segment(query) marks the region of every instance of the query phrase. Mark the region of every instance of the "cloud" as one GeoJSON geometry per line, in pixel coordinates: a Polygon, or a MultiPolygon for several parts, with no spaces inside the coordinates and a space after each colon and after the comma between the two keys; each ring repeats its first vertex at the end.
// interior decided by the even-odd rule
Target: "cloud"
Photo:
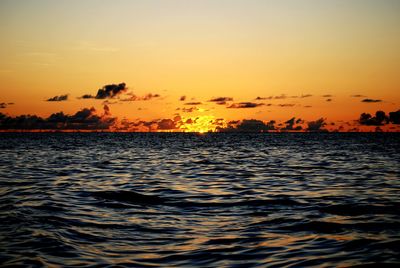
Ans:
{"type": "Polygon", "coordinates": [[[384,111],[378,111],[375,113],[375,117],[372,117],[371,114],[367,113],[363,113],[360,115],[359,122],[361,125],[374,126],[381,126],[385,124],[390,122],[390,120],[388,116],[386,115],[384,111]]]}
{"type": "Polygon", "coordinates": [[[389,112],[389,121],[394,124],[400,124],[400,110],[399,110],[395,112],[389,112]]]}
{"type": "Polygon", "coordinates": [[[127,89],[126,85],[125,83],[121,83],[119,84],[113,84],[105,85],[103,88],[99,89],[95,98],[98,99],[100,99],[113,98],[126,91],[127,89]]]}
{"type": "Polygon", "coordinates": [[[138,96],[133,93],[134,92],[125,93],[128,97],[121,99],[118,97],[120,96],[127,91],[128,88],[127,88],[125,83],[121,83],[119,84],[112,84],[106,85],[102,88],[98,90],[96,96],[94,96],[90,94],[85,94],[82,96],[78,98],[81,99],[112,99],[117,97],[122,101],[142,101],[153,100],[151,99],[162,97],[158,94],[149,93],[143,96],[138,96]]]}
{"type": "Polygon", "coordinates": [[[284,94],[279,95],[281,96],[275,96],[274,99],[285,99],[288,97],[284,94]]]}
{"type": "Polygon", "coordinates": [[[176,125],[174,121],[171,119],[163,119],[157,123],[157,129],[160,130],[171,130],[176,129],[176,125]]]}
{"type": "Polygon", "coordinates": [[[261,103],[245,102],[241,102],[239,103],[234,103],[227,107],[228,108],[255,108],[261,106],[265,105],[263,104],[265,103],[261,103]]]}
{"type": "Polygon", "coordinates": [[[326,102],[331,102],[332,100],[333,99],[330,98],[326,99],[326,102]]]}
{"type": "Polygon", "coordinates": [[[117,131],[139,132],[153,132],[157,130],[157,122],[155,121],[145,121],[141,120],[137,121],[131,121],[127,119],[122,119],[116,128],[117,131]]]}
{"type": "Polygon", "coordinates": [[[256,100],[269,100],[273,98],[272,96],[266,97],[259,97],[259,96],[254,99],[256,100]]]}
{"type": "Polygon", "coordinates": [[[113,101],[108,99],[102,102],[103,105],[111,105],[119,103],[116,101],[113,101]]]}
{"type": "Polygon", "coordinates": [[[252,133],[267,132],[270,130],[275,130],[275,126],[273,125],[276,123],[273,119],[267,123],[262,122],[264,121],[253,119],[249,119],[251,120],[233,121],[228,122],[227,127],[223,128],[221,127],[217,127],[218,132],[250,132],[252,133]]]}
{"type": "Polygon", "coordinates": [[[183,104],[185,105],[200,105],[203,103],[199,102],[189,102],[187,103],[183,104]]]}
{"type": "Polygon", "coordinates": [[[85,94],[81,96],[80,99],[88,99],[95,98],[95,97],[89,94],[85,94]]]}
{"type": "Polygon", "coordinates": [[[278,104],[279,107],[291,107],[295,106],[295,104],[278,104]]]}
{"type": "Polygon", "coordinates": [[[322,128],[326,125],[325,119],[321,118],[315,121],[311,121],[307,123],[308,126],[307,131],[312,132],[317,132],[328,131],[322,128]]]}
{"type": "Polygon", "coordinates": [[[174,130],[179,128],[179,124],[181,123],[182,119],[179,115],[176,115],[173,120],[171,119],[163,119],[157,122],[157,130],[174,130]]]}
{"type": "Polygon", "coordinates": [[[8,107],[9,105],[13,105],[15,103],[11,102],[7,103],[3,102],[1,103],[0,104],[0,109],[4,109],[8,107]]]}
{"type": "Polygon", "coordinates": [[[249,120],[245,120],[241,121],[241,123],[237,125],[236,130],[240,132],[265,132],[269,130],[274,130],[275,128],[274,123],[275,125],[275,121],[271,120],[266,125],[263,121],[259,120],[251,119],[249,120]]]}
{"type": "Polygon", "coordinates": [[[186,96],[181,96],[179,100],[181,101],[185,101],[186,100],[186,96]]]}
{"type": "Polygon", "coordinates": [[[287,130],[289,131],[293,131],[293,130],[297,131],[302,130],[302,126],[299,125],[299,126],[294,127],[295,124],[298,124],[302,122],[302,120],[301,119],[297,119],[297,121],[295,117],[292,118],[285,122],[286,126],[280,130],[287,131],[287,130]]]}
{"type": "Polygon", "coordinates": [[[233,98],[229,97],[216,97],[218,98],[213,98],[207,101],[210,102],[214,102],[219,105],[224,105],[229,101],[233,101],[233,98]]]}
{"type": "Polygon", "coordinates": [[[77,112],[73,115],[67,115],[61,112],[51,114],[48,118],[44,118],[34,115],[22,115],[14,117],[8,116],[0,113],[0,129],[7,130],[107,130],[116,123],[116,118],[109,117],[110,111],[108,106],[104,106],[104,115],[97,115],[95,108],[85,108],[77,112]]]}
{"type": "Polygon", "coordinates": [[[93,98],[98,99],[102,99],[113,98],[119,95],[124,92],[126,92],[127,88],[125,83],[122,83],[118,84],[113,84],[105,85],[103,88],[99,89],[95,97],[89,94],[86,94],[81,97],[83,99],[93,98]]]}
{"type": "Polygon", "coordinates": [[[351,97],[357,98],[366,97],[366,96],[359,94],[354,94],[356,95],[351,95],[351,97]]]}
{"type": "Polygon", "coordinates": [[[301,95],[300,98],[306,98],[311,97],[314,95],[308,94],[304,94],[306,95],[301,95]]]}
{"type": "Polygon", "coordinates": [[[129,93],[127,94],[131,96],[120,100],[123,101],[146,101],[151,100],[155,98],[159,98],[160,96],[159,94],[155,94],[149,93],[143,96],[136,96],[136,95],[132,93],[129,93]]]}
{"type": "Polygon", "coordinates": [[[190,107],[188,108],[182,108],[182,112],[188,113],[192,113],[192,112],[200,110],[196,107],[190,107]]]}
{"type": "Polygon", "coordinates": [[[55,96],[46,100],[46,101],[50,102],[54,102],[65,101],[68,99],[68,94],[64,94],[66,95],[55,96]]]}
{"type": "Polygon", "coordinates": [[[360,102],[369,103],[373,103],[382,102],[382,100],[376,99],[370,99],[366,98],[368,99],[364,99],[360,102]]]}
{"type": "Polygon", "coordinates": [[[106,104],[103,106],[104,112],[104,114],[107,116],[111,115],[109,106],[106,104]]]}
{"type": "Polygon", "coordinates": [[[333,97],[333,95],[327,94],[321,96],[325,98],[329,98],[333,97]]]}

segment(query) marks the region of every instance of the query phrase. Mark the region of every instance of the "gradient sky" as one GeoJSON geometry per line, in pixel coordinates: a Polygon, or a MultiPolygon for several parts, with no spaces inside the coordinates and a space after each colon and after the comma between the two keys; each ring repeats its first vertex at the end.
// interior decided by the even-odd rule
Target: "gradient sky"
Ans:
{"type": "Polygon", "coordinates": [[[400,0],[344,0],[340,1],[286,0],[213,0],[206,1],[168,0],[124,1],[120,0],[52,1],[34,0],[28,1],[0,0],[0,102],[13,103],[0,111],[11,115],[30,114],[46,116],[59,111],[73,113],[85,107],[102,108],[104,100],[77,99],[84,94],[96,95],[97,90],[107,84],[125,82],[131,92],[141,97],[149,93],[162,95],[149,101],[118,102],[109,106],[113,115],[120,118],[148,120],[173,117],[177,113],[183,114],[184,103],[197,101],[203,103],[193,115],[210,115],[228,120],[250,118],[265,120],[286,120],[294,116],[313,121],[321,116],[333,121],[358,119],[361,112],[374,113],[378,110],[397,111],[400,105],[400,0]],[[236,102],[254,102],[257,96],[275,98],[259,102],[273,104],[245,109],[232,109],[206,101],[215,97],[232,97],[236,102]],[[68,101],[46,103],[45,99],[69,93],[68,101]],[[313,95],[305,98],[274,99],[281,95],[292,96],[313,95]],[[367,98],[382,101],[378,102],[361,102],[367,98]],[[290,107],[281,107],[280,104],[295,104],[290,107]],[[187,96],[185,102],[178,100],[183,95],[187,96]],[[350,95],[363,95],[356,99],[350,95]]]}

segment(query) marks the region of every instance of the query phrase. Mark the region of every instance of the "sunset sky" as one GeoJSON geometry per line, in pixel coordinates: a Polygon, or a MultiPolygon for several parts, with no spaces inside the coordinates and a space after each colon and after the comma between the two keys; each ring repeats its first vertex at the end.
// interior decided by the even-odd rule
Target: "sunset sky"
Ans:
{"type": "Polygon", "coordinates": [[[0,0],[0,93],[1,113],[11,116],[34,114],[45,118],[56,112],[73,114],[82,109],[93,107],[101,114],[106,103],[110,114],[120,120],[142,121],[157,120],[179,116],[186,118],[202,117],[222,118],[226,121],[248,119],[283,122],[294,117],[307,121],[323,118],[338,125],[358,119],[363,112],[374,114],[380,109],[387,113],[400,110],[400,0],[382,0],[317,1],[309,0],[212,0],[207,1],[169,0],[124,1],[120,0],[53,1],[35,0],[28,1],[0,0]],[[106,85],[126,83],[124,90],[112,96],[96,98],[99,89],[106,85]],[[226,97],[226,103],[211,100],[226,97]],[[80,98],[86,94],[93,98],[80,98]]]}

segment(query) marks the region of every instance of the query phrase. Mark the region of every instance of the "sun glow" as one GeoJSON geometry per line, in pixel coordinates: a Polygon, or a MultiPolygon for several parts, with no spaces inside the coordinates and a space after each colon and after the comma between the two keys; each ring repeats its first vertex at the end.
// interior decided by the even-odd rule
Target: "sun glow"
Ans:
{"type": "Polygon", "coordinates": [[[222,119],[216,119],[214,116],[210,115],[201,115],[201,116],[185,118],[182,121],[183,123],[180,127],[181,130],[185,132],[196,132],[201,133],[212,132],[216,132],[218,128],[221,128],[226,127],[226,122],[222,119]]]}

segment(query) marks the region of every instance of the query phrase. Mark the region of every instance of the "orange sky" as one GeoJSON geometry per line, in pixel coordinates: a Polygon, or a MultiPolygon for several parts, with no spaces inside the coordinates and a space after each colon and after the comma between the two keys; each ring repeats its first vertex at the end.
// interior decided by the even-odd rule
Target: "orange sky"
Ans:
{"type": "Polygon", "coordinates": [[[380,1],[360,0],[338,1],[287,0],[279,1],[245,0],[187,1],[181,0],[161,1],[99,1],[1,0],[0,5],[0,32],[2,39],[0,46],[0,103],[13,103],[0,110],[8,115],[35,114],[44,117],[59,111],[72,114],[81,109],[93,107],[102,111],[105,99],[77,99],[85,94],[96,95],[97,90],[108,84],[125,82],[128,88],[127,92],[108,100],[112,116],[133,120],[148,120],[171,118],[178,114],[184,117],[211,116],[228,120],[251,119],[285,121],[293,117],[311,121],[322,117],[332,122],[357,120],[362,112],[375,113],[378,109],[387,112],[400,110],[400,102],[400,2],[393,0],[380,1]],[[122,101],[128,92],[142,97],[149,93],[161,95],[150,100],[122,101]],[[255,108],[226,108],[238,102],[265,103],[255,108]],[[222,106],[208,100],[218,97],[230,97],[234,100],[222,106]],[[196,111],[188,113],[186,102],[203,102],[196,111]],[[44,100],[68,93],[67,101],[48,102],[44,100]],[[259,96],[273,99],[254,101],[259,96]],[[379,102],[361,102],[365,99],[379,100],[379,102]],[[179,101],[181,96],[187,96],[185,101],[179,101]]]}

